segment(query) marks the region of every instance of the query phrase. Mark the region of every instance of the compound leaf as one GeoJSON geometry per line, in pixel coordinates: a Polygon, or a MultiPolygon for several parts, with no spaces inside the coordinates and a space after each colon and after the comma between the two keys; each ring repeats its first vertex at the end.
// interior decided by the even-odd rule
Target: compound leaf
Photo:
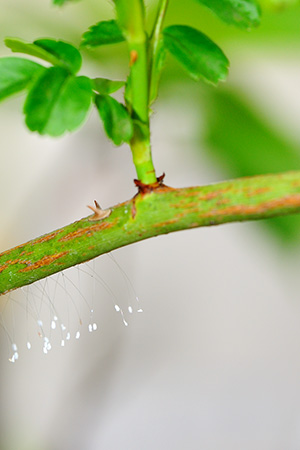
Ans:
{"type": "Polygon", "coordinates": [[[26,118],[26,124],[31,131],[36,131],[42,135],[59,136],[68,131],[72,131],[78,128],[85,120],[91,105],[93,94],[91,82],[89,78],[85,77],[76,77],[70,74],[65,70],[59,67],[50,67],[38,78],[29,92],[24,107],[24,111],[26,118]]]}
{"type": "Polygon", "coordinates": [[[113,141],[115,145],[120,145],[124,142],[129,142],[132,137],[133,133],[133,127],[132,120],[128,112],[124,106],[118,102],[113,98],[107,95],[97,95],[95,101],[96,106],[98,110],[100,116],[103,122],[105,131],[109,138],[113,141]]]}
{"type": "Polygon", "coordinates": [[[0,59],[0,100],[23,90],[31,83],[34,78],[38,76],[45,68],[38,64],[29,60],[23,58],[11,57],[4,57],[0,59]]]}
{"type": "Polygon", "coordinates": [[[215,85],[220,81],[225,81],[228,71],[229,61],[219,47],[205,35],[194,28],[183,25],[173,25],[163,29],[164,44],[165,48],[175,57],[186,70],[193,79],[197,80],[202,79],[207,82],[215,85]]]}

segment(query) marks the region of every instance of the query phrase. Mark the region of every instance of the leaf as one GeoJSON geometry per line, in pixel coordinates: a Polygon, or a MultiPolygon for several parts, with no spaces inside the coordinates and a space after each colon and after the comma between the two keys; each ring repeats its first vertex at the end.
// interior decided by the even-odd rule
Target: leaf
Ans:
{"type": "Polygon", "coordinates": [[[118,90],[125,85],[125,81],[116,81],[103,78],[94,78],[96,79],[92,79],[93,89],[95,91],[100,94],[110,94],[117,91],[118,90]]]}
{"type": "Polygon", "coordinates": [[[261,11],[259,6],[255,0],[195,0],[207,7],[217,15],[220,19],[226,23],[235,25],[239,27],[248,29],[252,27],[257,26],[260,24],[261,11]]]}
{"type": "Polygon", "coordinates": [[[89,30],[82,35],[82,39],[81,46],[92,47],[110,44],[118,43],[124,41],[125,39],[120,28],[115,20],[111,20],[107,21],[102,21],[89,28],[89,30]]]}
{"type": "MultiPolygon", "coordinates": [[[[249,176],[270,173],[276,173],[293,170],[300,170],[300,160],[299,149],[274,127],[268,123],[265,118],[249,105],[249,101],[243,98],[241,93],[217,89],[206,93],[206,131],[204,139],[208,147],[210,157],[224,168],[228,177],[232,178],[249,176]]],[[[274,219],[263,222],[273,229],[282,240],[291,242],[300,236],[300,215],[292,217],[279,217],[274,219]]]]}
{"type": "Polygon", "coordinates": [[[95,101],[96,106],[98,110],[104,125],[104,128],[108,136],[116,145],[120,145],[124,142],[129,142],[132,137],[133,133],[133,126],[131,118],[128,112],[124,106],[118,102],[113,98],[107,95],[97,95],[95,101]]]}
{"type": "Polygon", "coordinates": [[[59,136],[68,131],[72,131],[78,128],[85,120],[91,105],[93,95],[91,81],[86,77],[81,76],[77,77],[71,75],[65,70],[59,67],[50,67],[36,80],[27,97],[24,107],[24,111],[26,118],[26,124],[31,131],[36,131],[42,135],[59,136]]]}
{"type": "Polygon", "coordinates": [[[72,45],[63,41],[58,41],[51,39],[41,39],[34,41],[34,44],[40,47],[49,53],[54,56],[61,62],[64,67],[72,73],[75,74],[79,71],[82,63],[82,58],[80,52],[72,45]]]}
{"type": "Polygon", "coordinates": [[[178,61],[187,71],[192,78],[196,80],[202,79],[207,82],[215,85],[220,81],[224,81],[228,73],[229,62],[220,48],[205,35],[199,31],[188,26],[180,25],[174,25],[168,27],[163,30],[164,44],[166,48],[178,61]]]}
{"type": "Polygon", "coordinates": [[[0,100],[1,100],[17,92],[24,90],[32,81],[39,74],[46,68],[36,63],[26,59],[14,57],[5,57],[0,59],[0,100]]]}
{"type": "Polygon", "coordinates": [[[73,46],[63,41],[57,41],[53,39],[40,39],[33,42],[35,43],[29,43],[20,39],[14,38],[6,38],[4,44],[14,52],[24,53],[33,56],[40,58],[56,66],[63,67],[73,74],[77,73],[81,66],[81,56],[78,50],[73,46]]]}

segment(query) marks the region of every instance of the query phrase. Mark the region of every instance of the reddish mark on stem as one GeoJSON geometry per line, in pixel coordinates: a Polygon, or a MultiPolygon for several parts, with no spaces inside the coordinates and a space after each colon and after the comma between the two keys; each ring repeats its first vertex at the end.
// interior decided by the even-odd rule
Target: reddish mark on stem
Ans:
{"type": "Polygon", "coordinates": [[[131,66],[137,61],[138,57],[138,52],[135,50],[131,50],[130,52],[130,56],[129,65],[131,66]]]}
{"type": "Polygon", "coordinates": [[[163,184],[163,180],[165,176],[165,173],[164,173],[159,177],[158,177],[156,182],[154,183],[149,184],[145,184],[139,180],[135,179],[134,182],[135,184],[138,188],[138,194],[146,194],[152,192],[157,189],[164,187],[168,187],[163,184]]]}
{"type": "Polygon", "coordinates": [[[132,219],[134,219],[136,215],[137,210],[136,209],[136,204],[135,199],[136,201],[137,196],[143,196],[143,195],[151,193],[155,191],[162,191],[169,190],[173,189],[163,184],[163,180],[165,176],[164,172],[160,177],[158,177],[156,183],[146,184],[140,181],[141,180],[134,179],[134,182],[138,189],[138,193],[133,197],[132,202],[131,213],[132,219]]]}
{"type": "Polygon", "coordinates": [[[102,222],[96,223],[85,228],[80,228],[66,235],[58,240],[62,242],[67,241],[85,236],[89,237],[95,233],[105,229],[113,227],[116,223],[117,222],[116,220],[112,222],[102,222]]]}
{"type": "Polygon", "coordinates": [[[66,252],[61,252],[56,254],[43,256],[41,259],[33,263],[29,262],[30,263],[24,262],[19,261],[19,263],[26,263],[29,265],[28,266],[20,270],[20,272],[27,272],[35,270],[45,266],[49,266],[50,264],[68,254],[67,250],[66,252]]]}
{"type": "MultiPolygon", "coordinates": [[[[14,260],[9,260],[4,264],[0,266],[0,273],[6,269],[12,266],[17,264],[26,265],[30,265],[31,263],[31,261],[29,260],[24,260],[19,258],[14,260]]],[[[24,253],[26,252],[21,252],[24,253]]],[[[32,253],[31,251],[30,254],[32,253]]]]}
{"type": "Polygon", "coordinates": [[[261,214],[265,212],[271,212],[274,210],[278,210],[281,208],[284,210],[288,211],[289,208],[300,208],[300,194],[294,194],[296,195],[287,196],[280,198],[263,202],[253,205],[233,205],[229,207],[221,209],[215,210],[210,211],[202,215],[203,217],[220,216],[232,216],[236,215],[247,216],[257,215],[261,214]]]}
{"type": "Polygon", "coordinates": [[[271,191],[271,188],[269,187],[257,187],[259,188],[244,187],[243,190],[244,191],[246,196],[249,197],[254,197],[271,191]]]}
{"type": "Polygon", "coordinates": [[[34,244],[40,244],[44,242],[46,242],[55,238],[58,234],[62,232],[62,230],[57,230],[59,231],[55,231],[46,235],[42,236],[34,241],[34,244]]]}
{"type": "MultiPolygon", "coordinates": [[[[187,189],[183,194],[181,189],[177,189],[178,195],[182,198],[180,199],[192,197],[195,199],[195,202],[213,200],[219,197],[221,197],[225,194],[231,191],[232,191],[232,186],[221,189],[213,190],[214,191],[205,192],[204,188],[203,191],[199,191],[199,189],[195,188],[191,188],[187,189]]],[[[182,199],[181,202],[183,201],[182,199]]]]}
{"type": "Polygon", "coordinates": [[[297,188],[300,186],[300,180],[297,180],[293,181],[292,185],[297,188]]]}
{"type": "Polygon", "coordinates": [[[12,264],[18,263],[11,260],[10,260],[8,261],[4,264],[0,266],[0,273],[3,271],[12,264]]]}
{"type": "Polygon", "coordinates": [[[134,219],[136,215],[136,209],[135,198],[133,198],[131,210],[131,215],[133,220],[134,219]]]}
{"type": "Polygon", "coordinates": [[[158,228],[160,229],[170,225],[172,225],[177,222],[178,222],[178,220],[179,216],[175,217],[177,218],[173,218],[160,223],[156,224],[153,225],[153,228],[158,228]]]}

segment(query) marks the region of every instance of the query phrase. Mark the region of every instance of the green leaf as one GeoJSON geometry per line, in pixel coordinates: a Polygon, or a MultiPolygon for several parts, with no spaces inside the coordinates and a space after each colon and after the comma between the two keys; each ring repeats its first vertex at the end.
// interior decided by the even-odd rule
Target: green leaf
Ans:
{"type": "Polygon", "coordinates": [[[133,133],[133,127],[132,120],[128,112],[124,106],[118,102],[113,98],[107,95],[97,95],[95,99],[95,103],[99,113],[104,125],[104,128],[108,136],[116,145],[120,145],[124,142],[129,142],[132,137],[133,133]]]}
{"type": "Polygon", "coordinates": [[[92,47],[104,45],[118,43],[124,41],[125,39],[120,28],[115,20],[110,20],[108,21],[102,21],[93,26],[89,28],[89,30],[82,35],[82,39],[81,46],[92,47]]]}
{"type": "Polygon", "coordinates": [[[0,100],[1,100],[17,92],[24,90],[32,81],[36,77],[46,68],[36,63],[26,59],[14,57],[5,57],[0,59],[0,100]]]}
{"type": "Polygon", "coordinates": [[[31,131],[36,131],[42,135],[59,136],[68,131],[74,131],[85,121],[91,105],[93,94],[91,82],[89,78],[85,77],[76,77],[69,74],[66,70],[59,67],[50,67],[38,78],[29,92],[24,107],[24,111],[26,118],[26,124],[31,131]]]}
{"type": "Polygon", "coordinates": [[[81,56],[78,50],[72,45],[62,41],[57,41],[53,39],[40,39],[33,42],[35,43],[29,43],[17,38],[6,38],[4,44],[14,52],[24,53],[36,57],[40,58],[56,66],[63,67],[73,74],[77,73],[81,66],[81,56]]]}
{"type": "Polygon", "coordinates": [[[202,79],[207,82],[215,85],[220,81],[224,81],[228,73],[229,62],[220,48],[205,35],[199,31],[191,27],[182,25],[174,25],[168,27],[163,30],[164,44],[166,48],[182,65],[193,79],[197,80],[202,79]]]}
{"type": "Polygon", "coordinates": [[[116,81],[103,78],[94,78],[96,79],[92,79],[93,89],[95,91],[100,94],[110,94],[117,91],[125,85],[125,81],[116,81]]]}
{"type": "Polygon", "coordinates": [[[75,74],[79,71],[82,63],[82,58],[80,52],[72,45],[63,41],[58,41],[51,39],[41,39],[34,41],[34,44],[40,47],[58,59],[63,66],[72,73],[75,74]]]}
{"type": "Polygon", "coordinates": [[[220,19],[226,23],[235,25],[241,28],[245,28],[247,29],[260,24],[261,11],[259,6],[255,0],[195,0],[207,7],[217,15],[220,19]]]}
{"type": "MultiPolygon", "coordinates": [[[[243,98],[241,93],[218,89],[206,93],[206,131],[204,138],[211,158],[222,166],[229,178],[236,178],[269,173],[276,173],[300,169],[300,160],[299,149],[274,127],[254,108],[249,104],[249,100],[243,98]]],[[[279,217],[265,222],[284,241],[292,241],[300,237],[300,215],[292,217],[279,217]]]]}

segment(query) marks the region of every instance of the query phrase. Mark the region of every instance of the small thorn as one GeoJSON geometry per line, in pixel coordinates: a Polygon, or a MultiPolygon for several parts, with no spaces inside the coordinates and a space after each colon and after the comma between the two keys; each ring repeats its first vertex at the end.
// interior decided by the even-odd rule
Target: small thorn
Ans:
{"type": "Polygon", "coordinates": [[[92,206],[88,205],[88,209],[89,207],[94,213],[95,214],[88,219],[92,221],[101,220],[108,217],[111,213],[113,211],[109,210],[111,209],[103,210],[102,209],[96,200],[94,201],[95,205],[96,206],[92,206]]]}

